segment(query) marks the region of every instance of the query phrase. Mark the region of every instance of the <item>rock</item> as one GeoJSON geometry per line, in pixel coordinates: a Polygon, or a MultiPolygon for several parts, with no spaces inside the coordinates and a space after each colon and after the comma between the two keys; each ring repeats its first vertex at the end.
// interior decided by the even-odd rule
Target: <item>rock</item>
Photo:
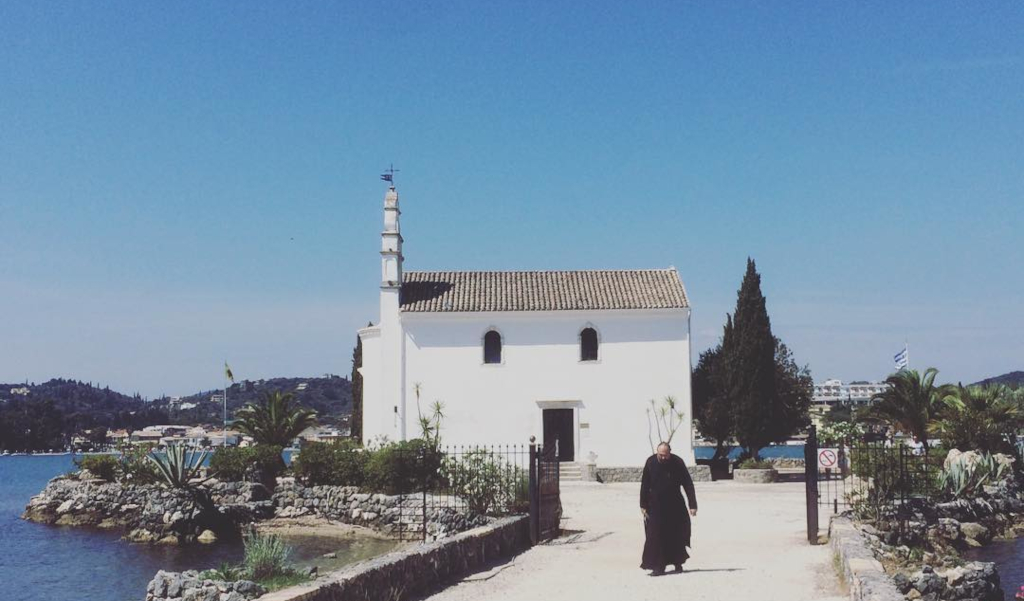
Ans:
{"type": "Polygon", "coordinates": [[[981,524],[976,522],[965,522],[960,524],[960,529],[964,536],[970,539],[973,539],[979,543],[984,544],[990,541],[992,537],[991,533],[988,528],[981,524]]]}
{"type": "Polygon", "coordinates": [[[896,573],[893,577],[894,584],[901,593],[906,594],[911,590],[913,590],[913,584],[909,578],[903,573],[896,573]]]}
{"type": "Polygon", "coordinates": [[[362,510],[358,509],[352,509],[350,515],[353,520],[359,519],[362,513],[362,510]]]}
{"type": "Polygon", "coordinates": [[[264,588],[254,582],[247,580],[240,580],[234,583],[234,590],[247,598],[255,597],[261,595],[265,592],[264,588]]]}
{"type": "Polygon", "coordinates": [[[325,554],[322,556],[324,558],[333,559],[337,558],[337,554],[334,552],[330,552],[325,554]]]}
{"type": "Polygon", "coordinates": [[[172,598],[181,596],[183,587],[183,580],[180,574],[173,574],[168,578],[166,589],[166,597],[172,598]]]}
{"type": "Polygon", "coordinates": [[[316,578],[318,574],[318,566],[310,566],[304,570],[303,574],[307,577],[311,579],[316,578]]]}
{"type": "Polygon", "coordinates": [[[961,537],[961,524],[957,520],[950,518],[939,518],[938,523],[938,534],[940,537],[949,541],[958,541],[961,537]]]}
{"type": "Polygon", "coordinates": [[[70,500],[65,501],[58,506],[56,513],[59,515],[66,513],[73,508],[74,502],[71,498],[70,500]]]}
{"type": "Polygon", "coordinates": [[[196,540],[201,543],[205,544],[209,544],[217,542],[217,537],[215,533],[208,529],[202,531],[199,535],[196,540]]]}
{"type": "Polygon", "coordinates": [[[361,516],[364,521],[372,521],[378,518],[378,514],[375,514],[377,513],[366,511],[368,512],[363,512],[361,516]]]}
{"type": "Polygon", "coordinates": [[[911,588],[906,594],[906,599],[914,600],[921,599],[922,595],[918,590],[911,588]]]}
{"type": "Polygon", "coordinates": [[[965,571],[963,567],[954,567],[941,574],[946,580],[948,584],[953,585],[961,584],[965,577],[965,571]]]}

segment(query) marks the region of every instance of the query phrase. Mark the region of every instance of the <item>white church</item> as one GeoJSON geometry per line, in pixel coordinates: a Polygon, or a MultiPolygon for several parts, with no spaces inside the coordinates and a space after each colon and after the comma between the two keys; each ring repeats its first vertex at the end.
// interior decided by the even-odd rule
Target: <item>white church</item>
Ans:
{"type": "Polygon", "coordinates": [[[673,439],[673,451],[693,466],[691,379],[690,303],[676,269],[552,271],[404,271],[398,194],[392,185],[385,195],[381,252],[380,319],[358,333],[363,346],[363,443],[382,436],[395,441],[420,436],[415,386],[419,384],[423,412],[437,399],[446,407],[441,433],[443,444],[482,445],[527,444],[531,436],[548,446],[556,445],[560,462],[582,462],[594,458],[599,466],[639,467],[651,453],[648,410],[651,400],[673,395],[686,418],[673,439]]]}

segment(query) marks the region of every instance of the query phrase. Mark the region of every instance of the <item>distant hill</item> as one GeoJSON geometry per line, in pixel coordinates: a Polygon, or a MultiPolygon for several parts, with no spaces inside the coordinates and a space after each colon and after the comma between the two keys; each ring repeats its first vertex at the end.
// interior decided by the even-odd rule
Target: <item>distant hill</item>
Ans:
{"type": "Polygon", "coordinates": [[[979,385],[1000,384],[1010,386],[1015,388],[1024,386],[1024,371],[1014,371],[1005,374],[985,379],[975,383],[974,385],[979,385]]]}
{"type": "MultiPolygon", "coordinates": [[[[275,378],[255,381],[247,380],[233,384],[227,390],[229,420],[235,411],[246,404],[258,402],[261,394],[272,392],[293,393],[297,404],[317,411],[320,423],[336,423],[348,417],[352,409],[351,383],[347,378],[334,375],[327,375],[322,377],[306,378],[275,378]]],[[[167,412],[173,423],[221,423],[223,407],[221,397],[223,389],[199,392],[173,401],[169,396],[153,401],[154,405],[167,412]]]]}
{"type": "Polygon", "coordinates": [[[53,379],[44,383],[0,384],[0,449],[13,451],[63,448],[72,433],[97,427],[138,429],[147,425],[166,422],[168,415],[142,399],[138,394],[131,396],[89,383],[63,379],[53,379]]]}
{"type": "MultiPolygon", "coordinates": [[[[212,396],[222,394],[222,390],[201,392],[177,399],[166,397],[147,402],[138,393],[131,396],[90,383],[63,379],[53,379],[42,384],[28,383],[0,384],[0,451],[33,451],[65,448],[74,434],[99,427],[135,430],[154,424],[219,424],[222,420],[222,403],[210,401],[212,396]]],[[[352,408],[350,380],[341,376],[327,375],[314,378],[276,378],[265,380],[239,382],[228,388],[228,417],[245,404],[257,401],[261,393],[277,391],[293,393],[298,404],[317,411],[320,424],[346,424],[352,408]]]]}

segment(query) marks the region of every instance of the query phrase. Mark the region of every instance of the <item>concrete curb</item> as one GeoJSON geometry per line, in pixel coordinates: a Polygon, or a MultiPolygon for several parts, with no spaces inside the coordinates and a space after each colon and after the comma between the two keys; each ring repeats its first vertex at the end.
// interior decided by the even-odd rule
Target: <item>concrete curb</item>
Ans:
{"type": "Polygon", "coordinates": [[[829,529],[829,544],[838,560],[839,567],[843,572],[842,576],[848,585],[851,601],[905,601],[904,595],[899,592],[891,578],[885,572],[881,564],[874,556],[865,539],[848,517],[832,517],[829,529]]]}

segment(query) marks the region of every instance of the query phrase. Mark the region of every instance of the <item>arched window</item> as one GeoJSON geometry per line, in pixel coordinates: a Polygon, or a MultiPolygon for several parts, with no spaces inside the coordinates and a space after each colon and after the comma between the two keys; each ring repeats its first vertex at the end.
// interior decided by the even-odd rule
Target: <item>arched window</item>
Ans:
{"type": "Polygon", "coordinates": [[[484,364],[500,364],[502,361],[502,341],[500,333],[495,330],[489,330],[484,337],[484,364]]]}
{"type": "Polygon", "coordinates": [[[598,360],[598,338],[596,330],[590,326],[582,330],[580,334],[580,361],[594,361],[598,360]]]}

